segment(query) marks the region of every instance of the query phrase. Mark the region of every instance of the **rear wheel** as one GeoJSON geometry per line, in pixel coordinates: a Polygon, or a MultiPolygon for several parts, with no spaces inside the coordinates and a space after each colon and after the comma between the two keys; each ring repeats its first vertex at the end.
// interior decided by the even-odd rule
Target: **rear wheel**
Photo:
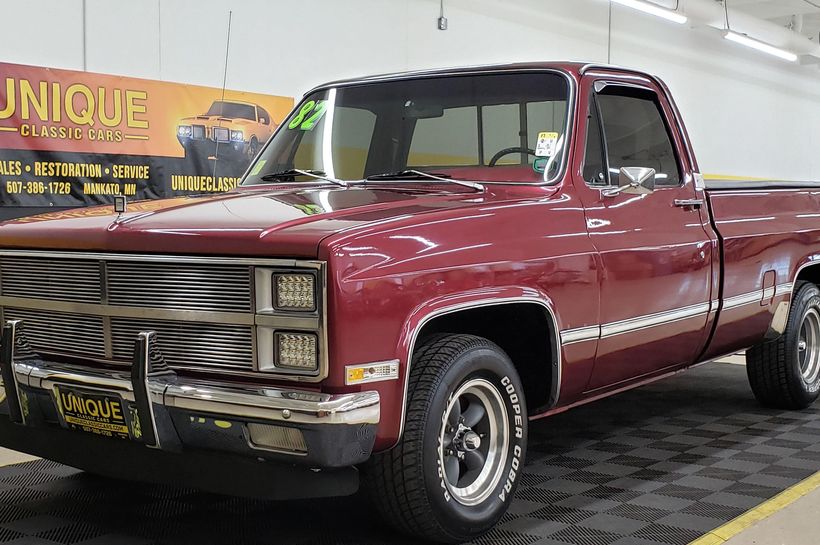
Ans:
{"type": "Polygon", "coordinates": [[[797,288],[794,295],[785,332],[778,339],[758,345],[747,351],[747,371],[752,389],[758,401],[767,406],[788,409],[802,409],[811,405],[820,395],[820,291],[814,284],[804,283],[797,288]]]}
{"type": "Polygon", "coordinates": [[[526,410],[521,383],[510,359],[499,347],[484,338],[468,335],[444,335],[427,342],[415,355],[410,371],[405,430],[399,444],[392,450],[375,456],[365,469],[364,485],[385,518],[400,530],[425,539],[448,543],[456,543],[474,538],[490,530],[506,512],[518,483],[524,460],[527,432],[526,410]]]}

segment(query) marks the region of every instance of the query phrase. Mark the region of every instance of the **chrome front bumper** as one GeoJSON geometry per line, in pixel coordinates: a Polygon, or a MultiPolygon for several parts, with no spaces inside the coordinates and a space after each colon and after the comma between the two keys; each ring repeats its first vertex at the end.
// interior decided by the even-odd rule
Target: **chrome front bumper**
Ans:
{"type": "MultiPolygon", "coordinates": [[[[75,388],[84,392],[114,396],[122,400],[130,415],[128,424],[130,438],[152,448],[175,452],[190,448],[224,451],[256,457],[279,459],[320,467],[345,467],[364,462],[371,454],[380,413],[380,403],[377,391],[334,395],[317,392],[250,385],[225,384],[180,377],[165,365],[152,332],[141,333],[135,341],[134,363],[130,371],[95,369],[44,360],[28,348],[20,322],[8,322],[3,330],[0,365],[5,397],[0,407],[14,423],[32,426],[65,425],[57,400],[58,388],[75,388]],[[279,444],[270,437],[284,438],[285,444],[279,444]]],[[[117,439],[99,438],[104,441],[117,439]]]]}

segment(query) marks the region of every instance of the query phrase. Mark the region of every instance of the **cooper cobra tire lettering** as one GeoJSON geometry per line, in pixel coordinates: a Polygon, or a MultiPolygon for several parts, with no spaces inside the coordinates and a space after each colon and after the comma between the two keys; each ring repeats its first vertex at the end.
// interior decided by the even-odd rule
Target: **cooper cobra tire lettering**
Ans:
{"type": "MultiPolygon", "coordinates": [[[[514,432],[515,439],[523,439],[523,416],[518,394],[516,393],[514,385],[508,376],[504,376],[501,380],[502,385],[509,398],[513,410],[514,432]]],[[[513,454],[511,462],[511,466],[504,486],[498,496],[501,501],[505,502],[510,495],[515,481],[518,475],[518,470],[521,464],[521,459],[523,450],[520,444],[515,444],[513,448],[513,454]]]]}
{"type": "Polygon", "coordinates": [[[504,386],[512,405],[514,413],[514,421],[515,437],[519,439],[523,439],[523,426],[524,416],[523,416],[520,402],[514,386],[508,376],[504,376],[501,381],[502,386],[504,386]]]}

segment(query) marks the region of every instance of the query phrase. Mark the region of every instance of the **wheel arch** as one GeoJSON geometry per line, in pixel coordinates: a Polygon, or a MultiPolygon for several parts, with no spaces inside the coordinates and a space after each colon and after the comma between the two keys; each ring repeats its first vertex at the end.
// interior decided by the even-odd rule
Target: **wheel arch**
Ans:
{"type": "Polygon", "coordinates": [[[793,277],[789,283],[775,286],[774,297],[789,295],[788,299],[781,300],[776,306],[768,329],[765,335],[765,340],[770,341],[778,338],[784,333],[795,294],[802,283],[807,282],[820,286],[820,255],[813,254],[800,261],[800,265],[796,267],[793,277]]]}
{"type": "Polygon", "coordinates": [[[484,337],[498,344],[511,358],[525,385],[534,390],[541,384],[545,384],[543,391],[530,398],[531,391],[525,390],[530,414],[555,405],[560,394],[562,369],[559,320],[551,299],[530,289],[512,290],[516,295],[508,293],[503,296],[489,297],[485,294],[464,294],[448,298],[448,302],[432,302],[416,310],[408,321],[405,331],[404,351],[405,363],[401,418],[398,439],[403,435],[406,415],[410,370],[414,353],[424,340],[437,333],[450,333],[473,334],[484,337]],[[493,332],[486,324],[477,328],[481,320],[489,316],[508,316],[515,311],[523,311],[529,328],[512,327],[512,322],[504,322],[502,327],[493,332]],[[537,353],[542,357],[528,363],[522,359],[522,350],[516,350],[514,343],[517,335],[536,340],[537,353]],[[458,323],[464,327],[452,329],[458,323]],[[540,335],[542,342],[537,342],[540,335]],[[537,402],[530,403],[531,398],[537,402]]]}
{"type": "Polygon", "coordinates": [[[802,262],[802,264],[797,268],[791,287],[791,295],[794,296],[797,286],[800,281],[807,281],[820,286],[820,255],[812,255],[802,262]]]}

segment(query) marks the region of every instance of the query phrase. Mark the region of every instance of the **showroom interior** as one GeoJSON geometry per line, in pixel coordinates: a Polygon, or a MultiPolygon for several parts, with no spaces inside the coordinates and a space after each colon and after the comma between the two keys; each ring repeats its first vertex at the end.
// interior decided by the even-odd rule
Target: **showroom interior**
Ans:
{"type": "Polygon", "coordinates": [[[820,170],[820,0],[5,0],[0,58],[0,543],[40,545],[244,544],[709,545],[817,545],[820,537],[820,170]]]}

